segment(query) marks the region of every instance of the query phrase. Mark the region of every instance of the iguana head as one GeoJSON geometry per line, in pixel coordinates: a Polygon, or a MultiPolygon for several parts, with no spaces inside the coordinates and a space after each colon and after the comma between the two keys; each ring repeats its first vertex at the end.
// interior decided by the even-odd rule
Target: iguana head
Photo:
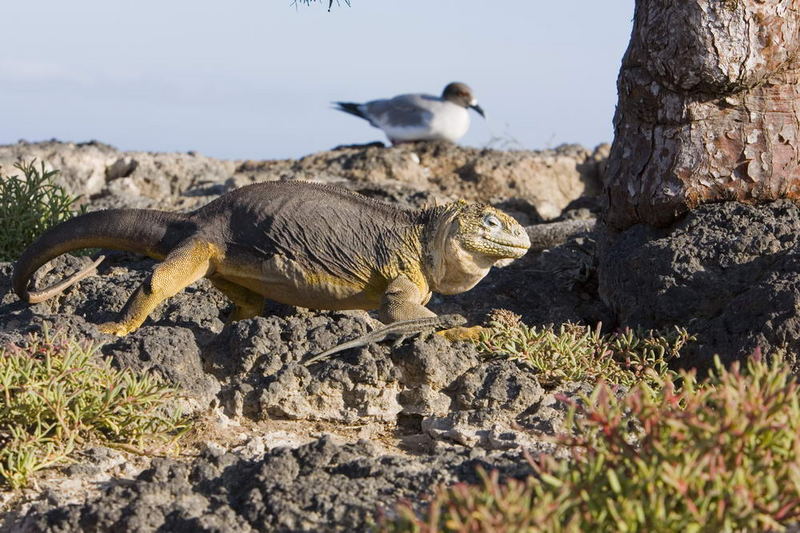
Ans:
{"type": "Polygon", "coordinates": [[[452,237],[464,249],[496,260],[507,259],[516,259],[524,256],[531,244],[526,231],[515,219],[499,210],[484,204],[467,204],[458,211],[454,221],[456,228],[452,237]]]}
{"type": "Polygon", "coordinates": [[[482,279],[493,265],[503,266],[525,254],[531,243],[526,231],[516,220],[499,210],[484,204],[470,204],[460,201],[437,208],[438,215],[433,219],[426,238],[428,270],[432,290],[443,294],[456,294],[470,289],[482,279]]]}

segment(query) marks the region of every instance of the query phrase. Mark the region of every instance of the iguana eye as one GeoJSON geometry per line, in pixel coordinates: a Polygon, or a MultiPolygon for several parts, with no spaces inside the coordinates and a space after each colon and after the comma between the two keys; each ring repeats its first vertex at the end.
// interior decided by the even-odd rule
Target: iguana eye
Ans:
{"type": "Polygon", "coordinates": [[[484,226],[490,229],[499,229],[502,225],[501,221],[494,215],[489,214],[484,216],[483,221],[484,226]]]}

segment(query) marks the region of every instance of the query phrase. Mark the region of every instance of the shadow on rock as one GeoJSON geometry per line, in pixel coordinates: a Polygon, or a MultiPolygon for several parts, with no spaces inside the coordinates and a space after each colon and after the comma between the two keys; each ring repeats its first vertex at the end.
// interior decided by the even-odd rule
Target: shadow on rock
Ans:
{"type": "Polygon", "coordinates": [[[655,229],[639,225],[605,239],[600,252],[600,292],[624,325],[657,328],[685,327],[697,337],[697,342],[688,344],[684,355],[678,362],[681,366],[708,368],[715,353],[725,362],[744,359],[758,347],[767,351],[786,348],[793,352],[800,350],[800,209],[790,201],[779,201],[768,205],[754,206],[731,202],[701,206],[688,214],[682,221],[667,229],[655,229]]]}

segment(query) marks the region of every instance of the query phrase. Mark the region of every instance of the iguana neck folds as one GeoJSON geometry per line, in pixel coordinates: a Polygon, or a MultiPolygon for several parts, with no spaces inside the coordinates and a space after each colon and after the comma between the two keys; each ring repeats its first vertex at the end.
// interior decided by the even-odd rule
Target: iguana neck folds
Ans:
{"type": "Polygon", "coordinates": [[[431,291],[443,294],[456,294],[471,289],[483,278],[497,261],[496,257],[466,249],[459,238],[459,232],[463,229],[460,223],[460,217],[469,204],[460,201],[429,209],[430,220],[427,224],[423,233],[422,240],[425,250],[423,263],[429,287],[431,291]]]}

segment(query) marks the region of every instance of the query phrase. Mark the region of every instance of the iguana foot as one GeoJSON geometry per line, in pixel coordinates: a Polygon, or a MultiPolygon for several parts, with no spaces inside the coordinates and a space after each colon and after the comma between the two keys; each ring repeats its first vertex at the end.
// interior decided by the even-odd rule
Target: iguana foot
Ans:
{"type": "Polygon", "coordinates": [[[127,327],[123,324],[118,322],[105,322],[107,323],[100,324],[96,327],[103,333],[118,336],[125,336],[129,332],[127,327]]]}
{"type": "Polygon", "coordinates": [[[481,332],[488,331],[488,329],[481,326],[466,327],[460,326],[455,327],[436,332],[436,334],[444,336],[448,341],[466,340],[475,341],[479,340],[481,332]]]}

